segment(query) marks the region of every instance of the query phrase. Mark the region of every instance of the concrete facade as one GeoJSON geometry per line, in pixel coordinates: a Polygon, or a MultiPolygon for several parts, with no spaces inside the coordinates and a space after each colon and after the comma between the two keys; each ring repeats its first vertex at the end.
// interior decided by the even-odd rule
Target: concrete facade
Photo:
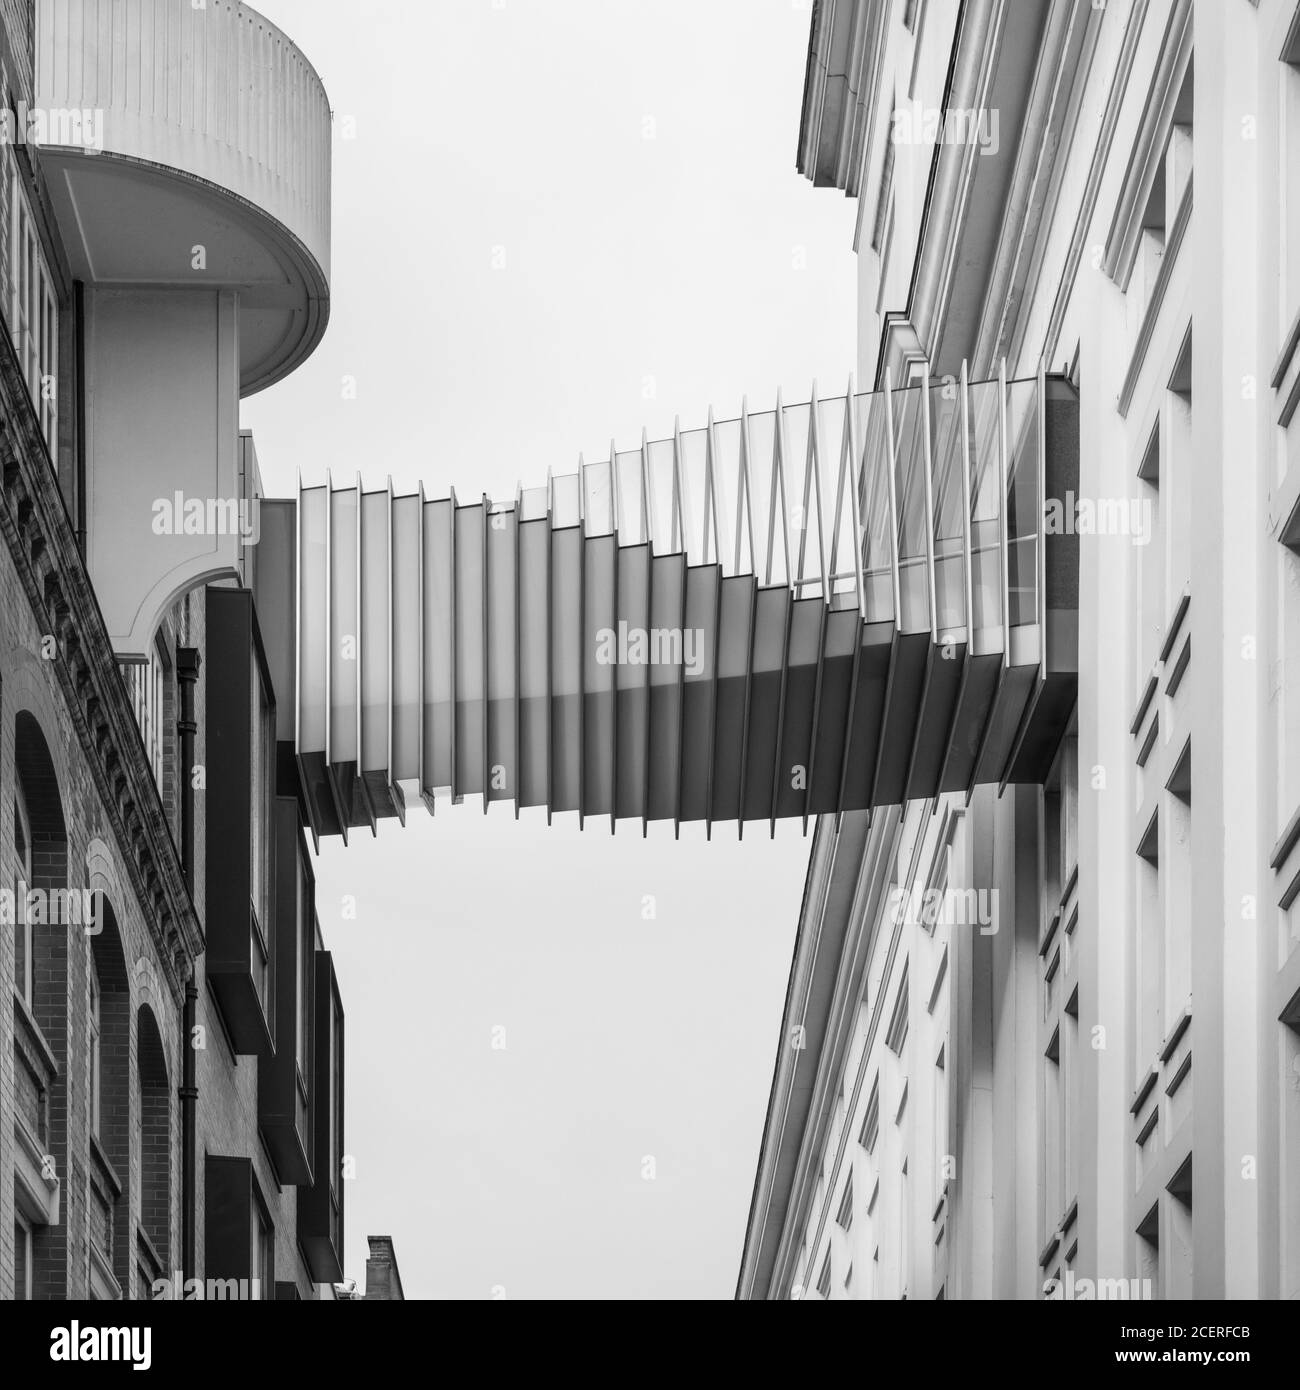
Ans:
{"type": "Polygon", "coordinates": [[[1048,783],[915,806],[865,825],[819,823],[739,1283],[739,1297],[1295,1297],[1300,1294],[1300,934],[1292,904],[1300,886],[1297,569],[1300,230],[1300,13],[1293,1],[1127,0],[1030,6],[952,0],[840,3],[815,6],[800,144],[802,172],[858,198],[860,377],[865,383],[927,359],[932,376],[1031,372],[1040,360],[1073,380],[1080,398],[1080,494],[1063,502],[1079,531],[1079,683],[1076,713],[1048,783]],[[991,895],[992,930],[949,913],[931,924],[890,909],[889,888],[944,884],[991,895]],[[948,112],[937,140],[916,114],[948,112]]]}

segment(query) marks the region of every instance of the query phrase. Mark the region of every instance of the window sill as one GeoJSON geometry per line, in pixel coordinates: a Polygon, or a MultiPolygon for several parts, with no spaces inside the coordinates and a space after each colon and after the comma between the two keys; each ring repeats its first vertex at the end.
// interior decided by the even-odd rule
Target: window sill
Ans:
{"type": "Polygon", "coordinates": [[[36,1021],[26,1001],[17,989],[13,989],[15,1020],[15,1032],[17,1036],[17,1025],[21,1023],[24,1035],[23,1041],[29,1044],[48,1074],[48,1084],[52,1084],[60,1071],[57,1057],[36,1021]]]}
{"type": "Polygon", "coordinates": [[[98,1171],[111,1191],[113,1200],[120,1198],[122,1191],[122,1183],[114,1167],[107,1156],[98,1137],[93,1132],[90,1136],[90,1149],[92,1158],[98,1171]]]}

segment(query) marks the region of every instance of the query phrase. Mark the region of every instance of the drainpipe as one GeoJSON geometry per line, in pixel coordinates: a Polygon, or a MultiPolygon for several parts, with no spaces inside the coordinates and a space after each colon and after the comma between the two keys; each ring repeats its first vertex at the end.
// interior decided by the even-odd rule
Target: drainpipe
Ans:
{"type": "MultiPolygon", "coordinates": [[[[198,993],[195,981],[196,966],[192,964],[186,982],[183,1013],[182,1048],[182,1083],[178,1091],[182,1114],[182,1278],[187,1281],[195,1276],[196,1141],[196,1109],[197,1097],[196,1058],[192,1042],[196,1021],[198,993]]],[[[192,781],[197,725],[194,704],[194,688],[198,678],[201,661],[200,652],[194,647],[177,647],[176,663],[180,700],[180,716],[177,723],[181,749],[180,765],[181,857],[187,886],[192,898],[195,890],[194,841],[194,795],[192,781]]]]}

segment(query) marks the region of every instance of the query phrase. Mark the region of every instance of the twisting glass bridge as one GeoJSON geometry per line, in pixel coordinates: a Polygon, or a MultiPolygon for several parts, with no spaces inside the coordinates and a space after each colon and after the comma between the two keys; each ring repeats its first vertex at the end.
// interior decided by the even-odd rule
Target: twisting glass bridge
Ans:
{"type": "Polygon", "coordinates": [[[473,796],[586,817],[740,824],[858,810],[994,783],[1041,780],[1074,700],[1077,642],[1077,537],[1044,534],[1045,503],[1078,488],[1078,405],[1069,384],[1055,377],[971,382],[921,374],[905,386],[785,406],[675,433],[517,491],[513,501],[436,499],[355,485],[301,487],[296,499],[264,502],[254,585],[276,691],[278,736],[297,748],[317,834],[343,833],[424,802],[473,796]]]}

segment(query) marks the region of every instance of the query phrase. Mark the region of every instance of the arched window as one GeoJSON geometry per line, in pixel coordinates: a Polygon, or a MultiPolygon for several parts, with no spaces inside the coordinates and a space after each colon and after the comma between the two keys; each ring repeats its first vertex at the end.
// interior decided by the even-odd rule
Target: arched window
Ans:
{"type": "Polygon", "coordinates": [[[171,1096],[165,1054],[156,1018],[148,1005],[141,1005],[137,1018],[137,1063],[140,1097],[138,1140],[140,1163],[137,1257],[137,1297],[149,1298],[153,1281],[168,1277],[171,1205],[171,1096]]]}
{"type": "Polygon", "coordinates": [[[89,999],[88,1022],[89,1048],[89,1116],[92,1135],[99,1139],[101,1131],[101,992],[97,968],[92,954],[89,971],[89,999]]]}
{"type": "Polygon", "coordinates": [[[27,892],[32,882],[31,829],[22,779],[16,781],[14,801],[14,855],[15,875],[13,886],[16,949],[15,960],[14,986],[30,1010],[33,1004],[33,984],[34,980],[32,926],[26,903],[27,892]]]}
{"type": "Polygon", "coordinates": [[[92,1139],[89,1196],[91,1295],[108,1300],[122,1297],[129,1277],[129,1217],[126,1193],[131,1174],[129,1069],[130,1041],[130,995],[125,957],[116,916],[108,896],[100,893],[97,929],[88,939],[88,1025],[87,1094],[92,1139]]]}
{"type": "MultiPolygon", "coordinates": [[[[12,795],[12,864],[16,947],[13,986],[21,1003],[14,1008],[13,1050],[18,1093],[13,1123],[26,1129],[26,1141],[12,1150],[16,1240],[20,1221],[24,1232],[13,1268],[39,1299],[68,1297],[68,1221],[57,1219],[59,1191],[69,1184],[69,1118],[80,1104],[86,1075],[84,1052],[71,1052],[69,1038],[69,954],[74,944],[84,950],[83,924],[65,920],[72,910],[68,893],[67,837],[60,789],[46,736],[32,711],[20,710],[14,720],[14,787],[12,795]]],[[[84,992],[77,1004],[78,1016],[87,1005],[84,992]]],[[[77,985],[84,991],[85,981],[78,966],[77,985]]]]}

